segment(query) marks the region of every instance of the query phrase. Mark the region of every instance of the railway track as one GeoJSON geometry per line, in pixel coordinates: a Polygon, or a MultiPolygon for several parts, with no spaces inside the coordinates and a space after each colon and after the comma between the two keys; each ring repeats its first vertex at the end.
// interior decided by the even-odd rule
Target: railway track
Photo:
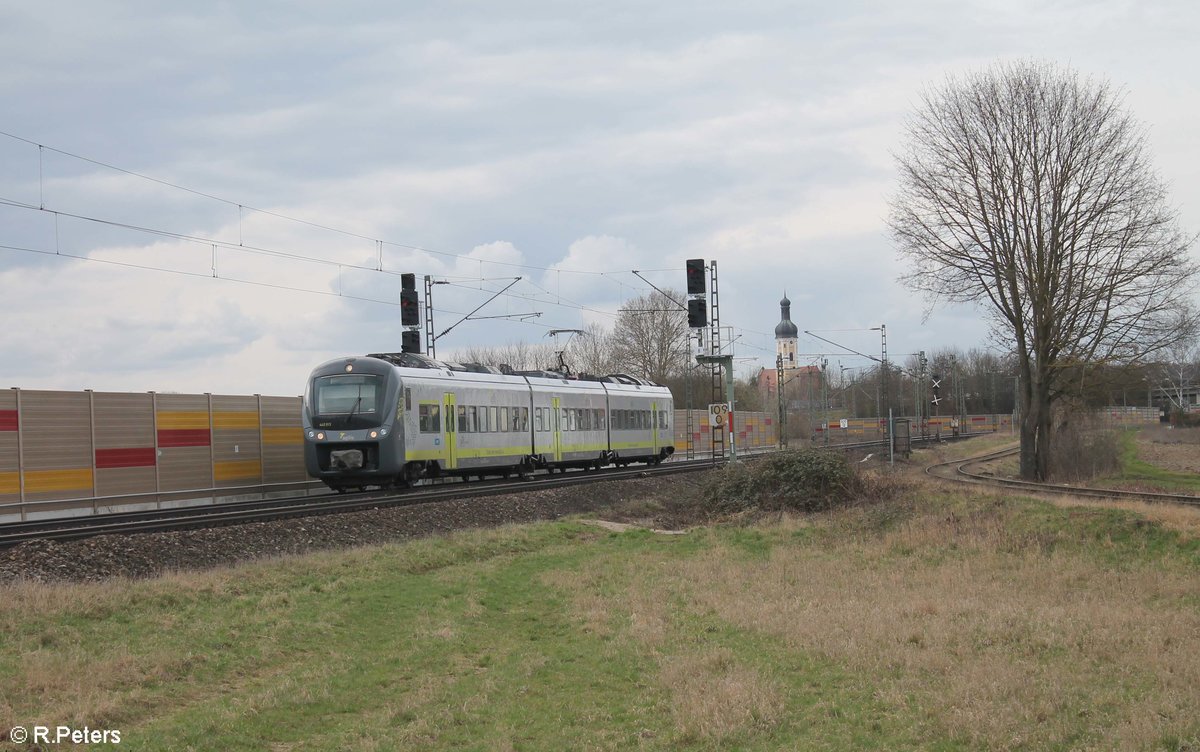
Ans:
{"type": "Polygon", "coordinates": [[[1200,507],[1200,497],[1192,495],[1096,488],[1059,484],[1043,483],[998,477],[991,474],[971,470],[986,463],[1017,454],[1020,450],[1014,446],[978,456],[931,465],[925,468],[926,474],[943,480],[980,485],[988,487],[1014,489],[1032,493],[1044,493],[1092,498],[1134,500],[1187,505],[1200,507]]]}
{"type": "Polygon", "coordinates": [[[100,516],[17,522],[0,525],[0,548],[10,547],[29,540],[68,541],[109,534],[136,534],[222,526],[435,502],[450,499],[460,499],[512,493],[522,490],[560,488],[602,481],[638,478],[712,469],[711,459],[667,463],[656,467],[614,468],[598,471],[579,471],[542,476],[533,481],[515,479],[464,483],[450,483],[419,487],[402,491],[382,491],[351,494],[324,494],[313,496],[225,503],[209,505],[105,514],[100,516]]]}
{"type": "MultiPolygon", "coordinates": [[[[379,491],[344,494],[329,493],[309,496],[218,503],[209,505],[110,513],[101,515],[25,521],[0,524],[0,550],[31,540],[69,541],[110,534],[135,534],[215,527],[398,506],[432,503],[448,499],[474,498],[517,492],[522,490],[560,488],[608,480],[619,480],[711,469],[716,463],[710,456],[691,460],[674,460],[655,467],[618,468],[539,475],[535,481],[514,479],[443,483],[398,491],[379,491]]],[[[838,451],[867,451],[886,447],[886,440],[824,446],[838,451]]],[[[748,460],[768,453],[746,455],[748,460]]]]}

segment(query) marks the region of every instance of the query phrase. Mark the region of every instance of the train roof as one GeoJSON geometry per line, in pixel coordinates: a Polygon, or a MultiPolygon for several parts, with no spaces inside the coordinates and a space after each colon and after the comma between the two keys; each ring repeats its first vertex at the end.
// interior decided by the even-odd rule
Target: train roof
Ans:
{"type": "Polygon", "coordinates": [[[564,372],[545,369],[529,370],[514,370],[504,365],[494,366],[478,363],[461,363],[437,360],[424,355],[413,353],[376,353],[365,356],[386,361],[397,367],[435,370],[452,372],[475,373],[521,377],[533,377],[553,380],[593,382],[642,386],[662,387],[654,382],[624,373],[617,373],[602,375],[564,372]]]}

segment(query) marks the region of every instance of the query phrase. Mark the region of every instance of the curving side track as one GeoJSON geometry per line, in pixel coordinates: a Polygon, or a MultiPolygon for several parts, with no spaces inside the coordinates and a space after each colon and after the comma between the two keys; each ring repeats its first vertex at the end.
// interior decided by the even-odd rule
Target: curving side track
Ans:
{"type": "Polygon", "coordinates": [[[1030,493],[1046,493],[1093,498],[1134,500],[1200,506],[1200,498],[1194,495],[1093,488],[1063,484],[1042,483],[999,477],[973,469],[985,463],[1016,454],[1020,450],[1014,446],[979,456],[931,465],[925,468],[925,472],[932,477],[954,482],[974,484],[994,488],[1015,489],[1030,493]]]}

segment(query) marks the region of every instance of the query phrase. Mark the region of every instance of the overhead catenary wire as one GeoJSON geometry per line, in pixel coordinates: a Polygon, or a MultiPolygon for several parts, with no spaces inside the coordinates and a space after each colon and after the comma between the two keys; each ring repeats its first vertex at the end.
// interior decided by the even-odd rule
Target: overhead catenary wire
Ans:
{"type": "MultiPolygon", "coordinates": [[[[610,278],[621,288],[640,289],[619,279],[630,272],[575,269],[481,259],[465,253],[441,250],[414,243],[383,239],[360,232],[259,207],[64,149],[42,143],[5,131],[0,131],[0,136],[38,148],[38,205],[0,197],[0,205],[50,214],[55,218],[55,252],[51,254],[45,250],[15,245],[0,245],[0,249],[61,257],[127,268],[189,276],[220,279],[241,284],[398,306],[399,302],[347,294],[342,291],[321,290],[221,276],[218,263],[218,250],[228,250],[337,268],[339,288],[342,270],[357,270],[397,276],[400,272],[384,268],[384,246],[479,263],[482,278],[484,264],[554,273],[559,291],[553,293],[529,279],[524,280],[547,297],[508,292],[504,296],[615,318],[619,313],[585,305],[561,296],[561,277],[562,273],[610,278]],[[235,208],[238,213],[238,240],[234,241],[152,227],[55,209],[46,205],[44,152],[49,152],[235,208]],[[205,246],[212,254],[209,271],[201,273],[62,252],[58,226],[61,217],[205,246]],[[287,250],[246,243],[242,229],[246,213],[254,213],[372,243],[374,253],[373,263],[342,262],[287,250]]],[[[639,270],[644,273],[663,273],[678,272],[675,267],[639,270]]],[[[744,332],[769,336],[764,333],[736,327],[744,332]]],[[[523,322],[539,326],[552,326],[529,321],[523,322]]],[[[472,278],[460,277],[464,281],[477,281],[472,278]]],[[[766,348],[751,347],[768,352],[766,348]]]]}
{"type": "MultiPolygon", "coordinates": [[[[258,207],[172,182],[77,153],[47,145],[1,130],[0,136],[37,147],[40,155],[43,151],[49,151],[166,187],[237,208],[239,223],[239,246],[242,242],[241,231],[243,212],[247,211],[257,213],[329,232],[388,246],[454,258],[501,266],[539,271],[602,276],[609,275],[609,271],[567,269],[482,259],[463,253],[441,250],[413,243],[387,240],[346,229],[258,207]]],[[[43,169],[39,156],[39,208],[44,208],[43,169]]],[[[670,271],[669,269],[645,271],[670,271]]]]}

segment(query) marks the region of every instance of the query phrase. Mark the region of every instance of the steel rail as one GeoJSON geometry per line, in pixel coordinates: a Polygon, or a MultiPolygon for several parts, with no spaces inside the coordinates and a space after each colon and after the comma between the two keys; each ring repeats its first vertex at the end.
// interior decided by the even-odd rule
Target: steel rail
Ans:
{"type": "Polygon", "coordinates": [[[1017,489],[1033,493],[1045,493],[1107,499],[1124,499],[1196,506],[1200,506],[1200,497],[1194,495],[1144,491],[1136,491],[1078,486],[1067,484],[1054,484],[999,477],[969,471],[970,466],[1016,454],[1020,448],[1007,448],[974,457],[935,464],[925,468],[926,475],[948,481],[994,487],[1017,489]],[[953,468],[952,475],[941,474],[937,470],[953,468]]]}
{"type": "Polygon", "coordinates": [[[654,467],[627,468],[543,476],[532,483],[522,480],[447,484],[395,492],[379,492],[349,495],[337,494],[174,508],[170,510],[156,510],[16,523],[0,526],[0,549],[31,540],[69,541],[107,534],[127,534],[157,532],[220,526],[434,502],[505,494],[531,488],[559,488],[610,480],[621,480],[711,469],[711,463],[705,460],[671,463],[654,467]]]}
{"type": "MultiPolygon", "coordinates": [[[[526,478],[452,482],[406,489],[318,495],[237,501],[38,520],[29,520],[0,524],[0,549],[33,540],[69,541],[108,534],[133,534],[213,527],[363,510],[430,503],[450,499],[463,499],[512,493],[531,488],[559,488],[610,480],[621,480],[712,469],[712,458],[699,458],[692,460],[675,460],[659,465],[538,474],[532,483],[526,478]]],[[[840,451],[866,450],[886,446],[887,439],[814,447],[840,451]]],[[[746,458],[752,460],[771,454],[771,450],[746,458]]],[[[935,437],[921,437],[913,441],[933,441],[935,437]]],[[[972,433],[952,438],[970,438],[972,433]]]]}

